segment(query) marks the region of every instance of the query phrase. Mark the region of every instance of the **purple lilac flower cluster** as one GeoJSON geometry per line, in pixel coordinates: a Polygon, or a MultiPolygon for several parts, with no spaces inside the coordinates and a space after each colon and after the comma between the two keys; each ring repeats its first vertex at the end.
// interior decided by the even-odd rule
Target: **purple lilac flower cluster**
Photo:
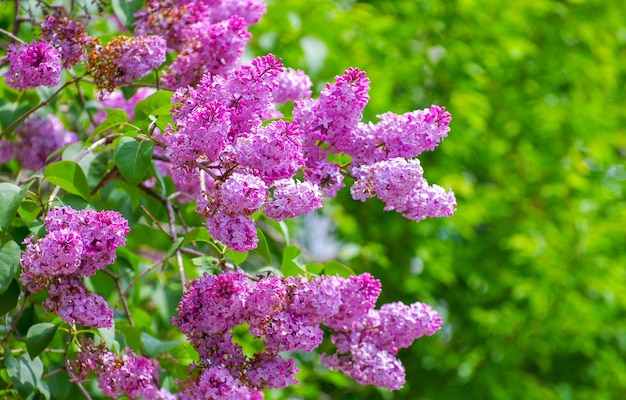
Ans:
{"type": "Polygon", "coordinates": [[[8,85],[21,91],[25,89],[41,86],[53,87],[59,84],[61,71],[61,53],[49,43],[41,41],[34,41],[29,44],[22,44],[18,45],[12,44],[8,45],[6,56],[7,60],[10,64],[9,70],[5,74],[5,80],[8,85]]]}
{"type": "Polygon", "coordinates": [[[167,69],[162,80],[164,86],[173,89],[184,86],[197,84],[205,73],[226,75],[239,65],[239,58],[243,53],[244,48],[251,36],[247,27],[257,22],[266,10],[265,4],[262,0],[212,1],[205,0],[201,1],[148,0],[145,8],[134,15],[137,19],[135,33],[139,35],[156,34],[166,39],[168,48],[179,53],[177,57],[167,69]]]}
{"type": "Polygon", "coordinates": [[[331,154],[344,154],[350,157],[350,172],[356,181],[352,189],[353,198],[360,200],[376,196],[386,203],[385,210],[395,210],[416,221],[429,217],[451,216],[457,205],[453,193],[436,185],[430,186],[425,179],[417,157],[421,152],[434,149],[449,131],[450,115],[442,107],[434,106],[402,115],[385,113],[378,124],[362,123],[362,111],[369,99],[369,81],[364,72],[351,68],[324,89],[317,100],[310,98],[310,81],[303,72],[285,69],[280,59],[270,55],[257,58],[226,75],[206,74],[197,86],[178,89],[173,99],[175,105],[172,113],[175,126],[160,139],[166,144],[174,181],[178,184],[205,182],[198,200],[199,212],[207,218],[207,228],[216,240],[238,251],[246,251],[257,247],[257,237],[252,214],[262,210],[268,218],[279,220],[298,216],[321,207],[323,197],[333,197],[342,186],[346,166],[329,161],[331,154]],[[294,121],[268,120],[283,117],[275,108],[276,101],[294,100],[294,121]],[[304,181],[293,179],[299,171],[303,171],[304,181]]]}
{"type": "Polygon", "coordinates": [[[309,88],[303,86],[303,80],[291,78],[294,73],[285,70],[279,58],[270,55],[254,59],[227,76],[206,74],[198,86],[178,89],[173,98],[174,105],[173,114],[175,126],[160,138],[167,146],[167,153],[172,166],[172,177],[178,185],[202,180],[206,184],[198,200],[200,213],[207,218],[207,228],[213,236],[227,246],[239,251],[245,251],[255,248],[258,240],[252,215],[263,208],[272,218],[283,219],[312,211],[322,206],[322,194],[317,185],[294,180],[294,176],[304,165],[302,134],[295,124],[282,120],[271,122],[264,125],[263,121],[281,116],[274,106],[273,92],[280,87],[286,99],[290,94],[306,94],[309,88]]]}
{"type": "Polygon", "coordinates": [[[109,350],[101,343],[97,347],[90,341],[85,341],[79,350],[75,359],[68,361],[68,371],[73,382],[82,382],[88,379],[88,375],[95,374],[98,378],[98,386],[104,395],[117,399],[121,394],[131,399],[174,400],[178,398],[165,389],[159,389],[158,382],[158,366],[156,361],[136,354],[131,350],[127,350],[126,354],[119,355],[109,350]]]}
{"type": "Polygon", "coordinates": [[[144,77],[153,69],[164,63],[166,59],[166,41],[157,35],[133,37],[119,36],[114,38],[104,46],[100,45],[98,40],[94,40],[94,47],[87,57],[86,68],[87,72],[93,76],[97,88],[111,93],[115,87],[127,86],[135,79],[144,77]]]}
{"type": "Polygon", "coordinates": [[[105,268],[115,260],[117,247],[125,245],[126,240],[125,236],[129,231],[128,222],[116,211],[75,210],[69,207],[56,207],[49,212],[45,220],[47,235],[36,241],[31,236],[25,240],[26,248],[21,257],[21,265],[23,269],[20,280],[30,292],[37,292],[49,286],[48,292],[49,296],[43,306],[47,311],[57,313],[66,322],[72,324],[80,324],[92,327],[111,327],[113,318],[113,312],[102,297],[87,290],[83,282],[83,277],[94,275],[96,271],[105,268]]]}
{"type": "Polygon", "coordinates": [[[41,25],[43,38],[53,45],[59,50],[63,64],[63,68],[67,69],[85,59],[86,51],[86,46],[90,45],[92,40],[87,34],[83,26],[80,22],[70,19],[66,9],[62,7],[54,8],[53,13],[45,16],[41,25]]]}
{"type": "Polygon", "coordinates": [[[0,162],[6,162],[16,157],[20,160],[25,168],[36,170],[46,165],[49,156],[54,152],[68,145],[77,141],[77,137],[75,133],[66,130],[62,123],[53,114],[49,114],[45,117],[34,115],[25,120],[15,131],[13,136],[13,140],[0,139],[0,162]]]}
{"type": "Polygon", "coordinates": [[[241,270],[214,275],[206,275],[188,283],[178,308],[178,317],[173,318],[173,323],[178,326],[198,352],[200,360],[192,365],[189,379],[180,382],[182,399],[203,398],[230,399],[243,388],[255,393],[268,388],[282,388],[297,382],[294,375],[298,372],[293,359],[287,361],[279,353],[285,351],[311,351],[319,346],[325,337],[321,325],[331,330],[331,340],[337,347],[337,353],[322,356],[323,363],[333,369],[341,370],[362,384],[371,384],[396,390],[404,384],[405,376],[403,365],[395,356],[398,349],[408,347],[416,339],[424,335],[432,335],[440,328],[441,320],[430,306],[417,302],[409,306],[399,303],[386,304],[378,310],[373,309],[381,291],[380,282],[367,273],[345,279],[335,276],[324,276],[308,280],[303,277],[264,277],[252,282],[241,270]],[[242,347],[232,341],[232,330],[240,324],[247,324],[250,334],[263,341],[264,350],[248,358],[243,352],[242,347]]]}

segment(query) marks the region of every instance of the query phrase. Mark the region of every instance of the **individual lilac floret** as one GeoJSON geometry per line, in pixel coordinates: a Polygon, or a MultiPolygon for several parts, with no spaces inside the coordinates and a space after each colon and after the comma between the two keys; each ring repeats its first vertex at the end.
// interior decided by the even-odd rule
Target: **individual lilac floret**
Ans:
{"type": "Polygon", "coordinates": [[[100,328],[108,328],[112,326],[114,313],[104,298],[100,295],[89,292],[85,287],[83,283],[82,278],[75,275],[71,275],[58,279],[53,279],[48,290],[48,297],[44,304],[44,310],[59,315],[67,324],[79,324],[91,327],[100,328]]]}
{"type": "Polygon", "coordinates": [[[22,45],[9,44],[6,53],[7,60],[10,64],[9,70],[5,74],[5,80],[8,85],[21,91],[28,88],[34,88],[40,86],[44,86],[53,87],[60,83],[61,63],[61,53],[47,42],[34,41],[29,44],[20,44],[22,45]]]}
{"type": "Polygon", "coordinates": [[[235,146],[237,161],[240,165],[258,174],[268,184],[280,179],[291,178],[304,164],[301,141],[301,133],[294,124],[282,120],[272,122],[265,126],[260,126],[248,134],[240,136],[235,146]]]}
{"type": "Polygon", "coordinates": [[[272,95],[276,103],[284,103],[291,100],[297,100],[303,98],[309,98],[312,94],[311,90],[312,82],[308,75],[303,70],[295,70],[291,68],[286,68],[277,78],[278,86],[273,90],[272,95]]]}
{"type": "Polygon", "coordinates": [[[403,158],[395,158],[368,165],[364,165],[353,170],[353,174],[356,180],[351,189],[352,198],[363,201],[368,198],[375,196],[385,202],[385,210],[395,210],[408,218],[419,221],[429,217],[439,217],[450,216],[454,213],[456,206],[456,200],[451,190],[447,192],[438,185],[429,186],[423,175],[423,170],[418,159],[407,160],[403,158]]]}
{"type": "Polygon", "coordinates": [[[263,210],[267,217],[279,221],[308,213],[322,206],[322,195],[321,191],[317,185],[306,182],[301,182],[290,179],[283,179],[276,182],[273,197],[265,203],[263,210]]]}
{"type": "Polygon", "coordinates": [[[45,117],[34,115],[25,120],[24,123],[17,128],[13,136],[16,141],[0,141],[0,146],[6,146],[11,147],[13,155],[19,159],[24,167],[35,170],[43,167],[49,162],[48,157],[54,152],[68,145],[77,141],[77,137],[75,133],[66,130],[62,123],[52,114],[49,114],[45,117]]]}
{"type": "Polygon", "coordinates": [[[231,216],[219,211],[207,218],[206,225],[208,232],[216,239],[226,246],[234,250],[242,252],[248,251],[257,247],[258,240],[255,223],[253,219],[249,217],[241,215],[237,215],[231,216]]]}
{"type": "Polygon", "coordinates": [[[353,148],[347,153],[352,156],[354,163],[372,163],[398,157],[409,158],[416,157],[424,151],[432,151],[449,132],[450,114],[442,107],[433,105],[427,109],[414,111],[400,115],[389,112],[379,116],[380,120],[377,124],[360,124],[355,133],[353,148]]]}
{"type": "Polygon", "coordinates": [[[222,211],[228,214],[235,215],[250,215],[258,211],[261,207],[269,194],[267,186],[260,178],[254,175],[235,172],[228,177],[216,190],[219,204],[222,211]]]}
{"type": "Polygon", "coordinates": [[[53,14],[49,14],[45,16],[41,25],[43,37],[51,44],[55,46],[59,49],[63,63],[63,68],[67,69],[85,59],[85,46],[91,44],[91,39],[87,34],[84,27],[80,22],[70,19],[65,8],[56,8],[53,14]]]}

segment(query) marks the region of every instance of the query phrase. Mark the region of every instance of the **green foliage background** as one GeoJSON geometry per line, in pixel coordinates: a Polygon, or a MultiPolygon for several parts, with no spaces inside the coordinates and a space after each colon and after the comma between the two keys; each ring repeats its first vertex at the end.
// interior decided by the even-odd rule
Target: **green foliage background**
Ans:
{"type": "Polygon", "coordinates": [[[433,152],[421,157],[429,181],[454,189],[458,200],[458,214],[447,220],[429,220],[415,224],[383,209],[375,200],[360,204],[349,200],[345,190],[333,206],[337,237],[343,245],[340,255],[357,272],[370,271],[383,281],[383,301],[424,301],[436,306],[444,318],[444,329],[432,337],[418,340],[412,348],[399,352],[407,370],[407,386],[395,393],[360,387],[334,373],[325,372],[302,357],[301,386],[267,396],[271,398],[293,397],[347,399],[626,399],[626,209],[625,205],[626,105],[623,99],[626,76],[626,9],[621,2],[540,0],[503,2],[494,0],[420,1],[365,1],[294,0],[273,2],[260,24],[254,27],[250,54],[276,53],[289,66],[306,69],[317,84],[330,81],[351,65],[364,69],[372,80],[371,99],[365,117],[371,120],[387,110],[401,113],[433,104],[444,105],[453,115],[451,135],[433,152]]]}

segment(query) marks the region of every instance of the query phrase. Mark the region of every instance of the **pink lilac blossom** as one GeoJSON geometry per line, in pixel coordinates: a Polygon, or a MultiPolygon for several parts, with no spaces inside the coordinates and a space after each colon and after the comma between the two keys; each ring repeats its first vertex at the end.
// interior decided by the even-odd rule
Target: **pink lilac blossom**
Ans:
{"type": "Polygon", "coordinates": [[[312,81],[304,71],[287,68],[277,77],[277,87],[273,90],[272,95],[275,102],[280,103],[284,103],[291,100],[296,100],[304,98],[310,98],[311,94],[312,81]]]}
{"type": "Polygon", "coordinates": [[[441,320],[433,309],[421,302],[408,306],[401,303],[391,303],[375,311],[374,307],[380,292],[380,282],[367,273],[346,279],[335,276],[324,276],[309,280],[303,277],[264,277],[252,282],[240,269],[215,276],[207,274],[188,283],[178,308],[178,317],[173,318],[173,323],[185,333],[200,356],[200,360],[190,369],[190,378],[179,383],[187,397],[229,399],[236,387],[247,387],[254,390],[269,388],[282,388],[296,382],[295,376],[297,372],[293,360],[285,360],[279,355],[280,351],[311,351],[322,343],[324,336],[321,325],[331,328],[331,340],[337,349],[337,353],[322,356],[323,362],[331,368],[341,370],[362,384],[373,384],[395,390],[404,384],[404,368],[395,355],[398,349],[407,347],[416,339],[424,335],[432,335],[440,328],[441,320]],[[252,336],[263,340],[264,350],[251,356],[244,355],[241,347],[232,341],[232,328],[246,323],[252,336]],[[205,374],[213,378],[201,378],[205,374]]]}
{"type": "Polygon", "coordinates": [[[7,60],[10,64],[9,69],[5,74],[5,80],[8,85],[21,91],[25,89],[41,86],[53,87],[59,84],[61,71],[61,53],[47,42],[34,41],[29,44],[20,44],[22,45],[9,44],[6,53],[7,60]]]}
{"type": "Polygon", "coordinates": [[[291,178],[304,164],[301,141],[301,133],[294,124],[282,120],[273,122],[265,126],[261,126],[239,137],[235,145],[236,159],[239,165],[253,171],[263,179],[268,184],[281,179],[291,178]]]}
{"type": "Polygon", "coordinates": [[[108,327],[112,324],[113,312],[101,296],[88,292],[83,283],[83,277],[94,275],[96,271],[105,268],[114,261],[117,248],[124,245],[126,241],[125,235],[129,232],[128,223],[118,212],[112,211],[75,210],[69,207],[58,207],[51,210],[46,217],[44,224],[48,233],[36,242],[32,236],[23,241],[27,246],[21,257],[20,263],[23,269],[20,280],[30,292],[38,292],[49,285],[49,297],[44,306],[50,312],[56,313],[66,322],[72,324],[81,324],[94,327],[108,327]]]}
{"type": "Polygon", "coordinates": [[[288,179],[283,179],[276,182],[274,191],[271,198],[265,204],[263,210],[266,215],[270,218],[279,221],[308,213],[322,206],[322,195],[321,191],[317,185],[306,182],[301,182],[288,179]]]}
{"type": "Polygon", "coordinates": [[[43,307],[46,312],[54,313],[60,316],[62,320],[72,325],[77,324],[97,328],[108,328],[112,326],[114,313],[104,298],[98,294],[90,293],[85,287],[83,283],[82,278],[76,275],[70,275],[61,277],[57,279],[52,278],[48,291],[48,297],[44,303],[43,307]]]}
{"type": "Polygon", "coordinates": [[[156,361],[136,354],[130,349],[126,354],[116,354],[105,348],[103,343],[95,347],[91,341],[86,341],[79,350],[76,359],[68,361],[68,372],[73,382],[81,382],[87,380],[89,375],[95,374],[97,376],[98,386],[104,395],[117,399],[122,395],[132,399],[174,400],[178,398],[165,389],[158,389],[158,365],[156,361]]]}
{"type": "Polygon", "coordinates": [[[449,131],[450,115],[443,107],[433,105],[427,109],[414,111],[400,115],[389,112],[379,116],[380,120],[377,124],[361,124],[355,132],[354,147],[350,152],[354,163],[372,163],[398,157],[409,158],[416,157],[424,151],[432,151],[447,135],[449,131]]]}
{"type": "Polygon", "coordinates": [[[221,210],[228,214],[235,215],[250,215],[259,211],[269,194],[267,186],[260,178],[254,175],[235,172],[228,177],[218,188],[217,192],[218,202],[222,205],[221,210]]]}
{"type": "Polygon", "coordinates": [[[26,119],[15,131],[13,135],[13,140],[0,139],[0,145],[5,153],[5,157],[9,160],[16,157],[20,160],[25,168],[36,170],[42,168],[49,162],[48,157],[54,152],[68,145],[77,141],[77,137],[75,133],[66,130],[62,123],[52,114],[49,114],[45,117],[34,115],[26,119]]]}
{"type": "Polygon", "coordinates": [[[187,27],[187,32],[185,36],[185,43],[177,57],[167,69],[162,78],[162,83],[166,88],[174,89],[198,83],[203,75],[207,73],[222,75],[226,75],[238,66],[239,57],[243,54],[243,50],[251,35],[247,30],[246,21],[237,16],[232,16],[227,20],[211,24],[207,24],[205,20],[187,27]]]}
{"type": "Polygon", "coordinates": [[[231,216],[219,211],[207,218],[206,225],[208,232],[217,240],[226,246],[234,250],[242,252],[248,251],[257,247],[258,239],[254,219],[241,215],[237,215],[231,216]]]}
{"type": "Polygon", "coordinates": [[[51,44],[58,48],[63,62],[63,68],[67,69],[85,59],[86,52],[85,47],[91,44],[91,40],[80,22],[70,19],[65,8],[57,8],[53,14],[49,14],[45,16],[41,25],[43,37],[51,44]]]}
{"type": "Polygon", "coordinates": [[[401,213],[407,218],[419,221],[428,217],[438,217],[451,216],[456,208],[456,200],[451,190],[447,192],[438,185],[429,186],[423,175],[423,170],[418,159],[407,160],[403,158],[395,158],[368,165],[364,165],[352,170],[356,180],[351,189],[352,197],[356,200],[364,201],[368,198],[375,196],[385,202],[385,210],[395,210],[401,213]]]}

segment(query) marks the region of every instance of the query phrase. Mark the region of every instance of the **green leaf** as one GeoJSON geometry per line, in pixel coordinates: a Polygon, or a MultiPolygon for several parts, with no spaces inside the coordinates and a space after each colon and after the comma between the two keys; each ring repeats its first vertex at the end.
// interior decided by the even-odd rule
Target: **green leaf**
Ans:
{"type": "Polygon", "coordinates": [[[119,142],[114,153],[114,160],[120,172],[131,185],[136,185],[143,180],[151,164],[151,159],[154,148],[153,142],[149,141],[138,141],[129,137],[123,137],[119,142]]]}
{"type": "Polygon", "coordinates": [[[9,227],[25,194],[27,187],[22,188],[12,183],[2,182],[0,185],[0,229],[5,231],[9,227]]]}
{"type": "Polygon", "coordinates": [[[252,251],[257,253],[271,265],[272,261],[267,240],[262,230],[257,227],[257,236],[259,240],[258,243],[257,248],[252,251]]]}
{"type": "Polygon", "coordinates": [[[179,237],[175,239],[167,252],[167,258],[173,257],[180,248],[185,239],[184,237],[179,237]]]}
{"type": "Polygon", "coordinates": [[[313,274],[318,275],[324,270],[325,266],[324,264],[318,263],[310,263],[305,266],[306,271],[309,273],[313,274]]]}
{"type": "Polygon", "coordinates": [[[90,197],[88,183],[82,168],[75,162],[67,160],[52,163],[44,169],[44,177],[51,183],[60,187],[68,192],[79,195],[88,201],[90,197]]]}
{"type": "Polygon", "coordinates": [[[138,102],[134,110],[136,120],[146,119],[150,114],[156,116],[169,115],[172,107],[170,103],[174,92],[165,91],[161,90],[138,102]]]}
{"type": "Polygon", "coordinates": [[[206,227],[197,227],[187,233],[181,245],[183,246],[192,242],[199,241],[210,243],[214,242],[213,241],[211,236],[207,231],[206,227]]]}
{"type": "Polygon", "coordinates": [[[23,354],[15,358],[13,358],[8,347],[5,351],[5,365],[10,378],[18,392],[24,398],[33,394],[40,385],[40,381],[44,370],[43,364],[40,358],[31,359],[28,354],[23,354]]]}
{"type": "Polygon", "coordinates": [[[21,250],[18,244],[14,241],[10,241],[0,246],[0,294],[3,294],[7,290],[14,278],[14,276],[17,271],[20,259],[21,250]]]}
{"type": "Polygon", "coordinates": [[[108,348],[111,349],[114,343],[115,339],[115,321],[113,321],[113,325],[109,328],[98,328],[97,331],[98,335],[102,338],[108,348]]]}
{"type": "Polygon", "coordinates": [[[134,20],[133,15],[142,8],[143,2],[142,0],[133,0],[129,1],[123,0],[112,0],[113,9],[122,24],[128,29],[132,31],[134,27],[134,20]]]}
{"type": "Polygon", "coordinates": [[[58,326],[59,325],[46,322],[33,325],[28,330],[26,338],[26,345],[31,359],[37,357],[51,342],[57,330],[58,326]]]}
{"type": "Polygon", "coordinates": [[[357,274],[353,270],[343,264],[333,260],[326,263],[324,270],[324,275],[338,275],[342,277],[347,278],[357,274]]]}
{"type": "Polygon", "coordinates": [[[239,265],[244,262],[247,258],[249,253],[247,252],[241,252],[229,249],[226,253],[227,256],[232,260],[234,264],[239,265]]]}
{"type": "Polygon", "coordinates": [[[295,276],[303,274],[306,272],[302,268],[295,260],[301,253],[301,250],[297,246],[293,245],[289,245],[284,248],[283,252],[283,256],[281,266],[281,272],[286,276],[295,276]]]}
{"type": "Polygon", "coordinates": [[[19,104],[11,102],[6,103],[2,101],[0,107],[0,125],[5,128],[30,109],[31,105],[27,102],[23,102],[19,104]]]}
{"type": "Polygon", "coordinates": [[[126,124],[129,118],[127,113],[120,109],[111,109],[107,111],[107,117],[101,124],[96,127],[89,137],[85,142],[90,142],[94,138],[107,130],[126,124]]]}
{"type": "Polygon", "coordinates": [[[17,305],[20,292],[19,282],[14,278],[4,293],[0,295],[0,316],[1,316],[14,309],[17,305]]]}
{"type": "Polygon", "coordinates": [[[171,341],[161,341],[155,338],[144,332],[141,332],[141,340],[145,348],[146,352],[148,356],[152,357],[158,354],[166,352],[185,342],[183,340],[171,341]]]}

